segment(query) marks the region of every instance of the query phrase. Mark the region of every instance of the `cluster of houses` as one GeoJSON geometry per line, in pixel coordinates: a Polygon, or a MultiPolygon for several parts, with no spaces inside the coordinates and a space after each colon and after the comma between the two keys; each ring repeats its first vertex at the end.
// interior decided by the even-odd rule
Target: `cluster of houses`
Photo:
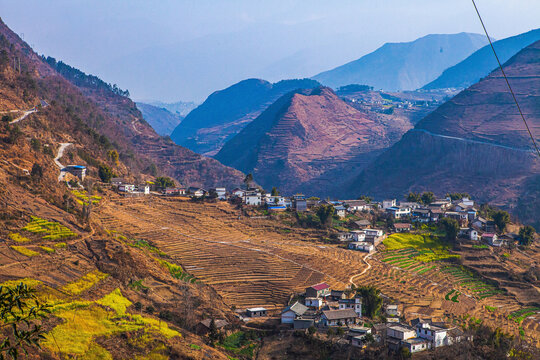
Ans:
{"type": "MultiPolygon", "coordinates": [[[[352,346],[364,348],[369,341],[375,341],[382,345],[386,345],[390,350],[397,351],[404,347],[413,353],[452,344],[464,340],[465,336],[462,330],[456,327],[447,327],[444,323],[434,322],[430,319],[416,319],[407,324],[400,322],[398,305],[392,304],[385,305],[385,314],[387,318],[387,322],[367,327],[362,314],[362,299],[359,295],[348,296],[347,292],[338,290],[332,290],[327,283],[319,283],[306,288],[302,297],[281,311],[281,324],[290,326],[296,330],[307,329],[313,327],[325,330],[334,327],[339,327],[345,330],[343,337],[340,341],[345,341],[352,346]]],[[[266,308],[259,307],[247,309],[246,314],[249,318],[269,316],[266,308]]]]}
{"type": "MultiPolygon", "coordinates": [[[[438,199],[426,206],[415,202],[401,202],[397,203],[396,199],[382,201],[382,208],[383,210],[397,220],[406,218],[412,222],[426,223],[433,222],[437,222],[443,218],[448,218],[455,219],[460,225],[460,229],[459,236],[475,241],[481,240],[493,246],[499,247],[516,241],[519,235],[510,233],[499,236],[496,233],[496,229],[495,222],[484,218],[478,215],[478,211],[473,200],[465,197],[457,200],[451,200],[450,198],[438,199]]],[[[394,224],[394,229],[396,232],[409,231],[412,229],[412,223],[399,222],[394,224]]]]}
{"type": "Polygon", "coordinates": [[[112,178],[111,181],[112,186],[115,187],[118,192],[123,194],[126,196],[134,196],[149,195],[150,193],[151,187],[149,183],[141,184],[134,184],[127,182],[122,178],[112,178]]]}

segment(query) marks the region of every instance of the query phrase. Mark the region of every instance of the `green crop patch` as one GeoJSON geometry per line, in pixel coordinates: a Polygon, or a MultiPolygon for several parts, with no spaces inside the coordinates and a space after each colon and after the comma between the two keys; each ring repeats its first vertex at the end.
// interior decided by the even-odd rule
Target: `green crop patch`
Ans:
{"type": "Polygon", "coordinates": [[[45,240],[51,240],[55,241],[58,240],[78,236],[73,231],[57,222],[49,221],[42,219],[38,217],[32,216],[32,221],[27,224],[22,230],[35,234],[39,235],[45,240]]]}

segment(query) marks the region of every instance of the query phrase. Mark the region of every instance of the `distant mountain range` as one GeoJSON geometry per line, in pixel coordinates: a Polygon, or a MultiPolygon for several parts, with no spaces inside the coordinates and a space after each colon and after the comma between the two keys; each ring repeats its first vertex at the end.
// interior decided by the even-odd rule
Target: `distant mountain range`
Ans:
{"type": "Polygon", "coordinates": [[[401,43],[387,43],[375,51],[356,60],[328,71],[323,72],[312,77],[324,85],[335,88],[350,84],[364,84],[372,86],[376,89],[382,89],[392,91],[418,89],[438,77],[445,69],[458,63],[475,51],[487,44],[487,39],[480,34],[460,33],[458,34],[434,34],[428,35],[411,42],[401,43]]]}
{"type": "Polygon", "coordinates": [[[213,155],[218,152],[222,145],[262,112],[271,104],[281,96],[290,91],[301,88],[311,88],[319,86],[318,82],[309,79],[289,80],[284,80],[273,84],[267,81],[259,79],[247,79],[222,90],[213,93],[199,106],[190,112],[182,122],[174,130],[171,135],[173,141],[196,152],[207,155],[213,155]]]}
{"type": "MultiPolygon", "coordinates": [[[[467,192],[480,201],[502,206],[513,211],[523,221],[540,226],[540,160],[532,151],[532,144],[500,70],[496,70],[476,84],[463,91],[422,120],[400,140],[365,169],[360,176],[344,188],[344,193],[351,195],[369,194],[378,197],[401,197],[409,191],[431,190],[440,195],[450,192],[467,192]]],[[[505,63],[504,68],[533,134],[540,143],[540,109],[538,100],[540,96],[540,40],[522,50],[505,63]]]]}
{"type": "Polygon", "coordinates": [[[136,104],[138,109],[140,110],[144,118],[160,136],[169,136],[179,123],[183,120],[184,116],[171,112],[167,109],[163,107],[160,107],[144,103],[138,102],[136,104]]]}
{"type": "Polygon", "coordinates": [[[281,97],[233,138],[227,142],[215,157],[221,162],[247,173],[251,172],[259,183],[266,188],[277,186],[284,194],[291,194],[298,191],[320,195],[332,193],[347,179],[358,172],[389,145],[386,128],[372,119],[366,114],[348,105],[326,86],[313,89],[296,90],[281,97]]]}
{"type": "MultiPolygon", "coordinates": [[[[459,63],[447,69],[436,79],[423,87],[425,89],[452,88],[465,88],[477,82],[483,77],[487,75],[498,66],[490,46],[486,45],[459,63]]],[[[528,32],[494,42],[493,45],[501,62],[505,62],[522,49],[540,39],[540,29],[536,29],[528,32]]]]}
{"type": "Polygon", "coordinates": [[[170,103],[158,101],[142,101],[142,102],[159,108],[163,108],[174,114],[181,115],[179,116],[185,117],[187,114],[198,106],[198,104],[191,102],[187,102],[181,101],[170,103]]]}

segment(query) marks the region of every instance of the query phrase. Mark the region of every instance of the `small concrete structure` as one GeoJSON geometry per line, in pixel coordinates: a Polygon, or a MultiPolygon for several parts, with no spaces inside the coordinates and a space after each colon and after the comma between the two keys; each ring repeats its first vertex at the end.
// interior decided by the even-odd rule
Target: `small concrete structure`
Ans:
{"type": "Polygon", "coordinates": [[[267,315],[267,309],[262,307],[256,307],[254,308],[248,308],[246,311],[246,315],[249,317],[266,317],[267,315]]]}

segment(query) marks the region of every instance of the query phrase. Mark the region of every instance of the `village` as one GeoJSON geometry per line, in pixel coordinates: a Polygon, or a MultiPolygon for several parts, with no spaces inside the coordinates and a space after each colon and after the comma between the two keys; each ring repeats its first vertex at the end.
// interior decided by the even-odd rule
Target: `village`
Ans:
{"type": "MultiPolygon", "coordinates": [[[[432,226],[449,219],[458,224],[456,238],[494,247],[514,246],[520,240],[518,234],[501,232],[494,220],[488,220],[481,216],[479,206],[467,196],[449,196],[439,199],[433,197],[428,201],[399,201],[392,199],[375,202],[368,198],[353,200],[324,200],[299,194],[290,197],[278,195],[276,190],[269,194],[258,188],[236,188],[230,191],[223,187],[219,187],[207,190],[196,187],[157,186],[150,182],[139,185],[128,182],[121,178],[110,178],[112,190],[125,197],[142,196],[176,197],[189,197],[194,201],[229,201],[241,208],[255,211],[262,214],[283,213],[311,213],[322,207],[329,207],[335,220],[352,219],[341,224],[338,229],[331,229],[335,242],[345,249],[362,252],[369,256],[383,249],[383,242],[389,235],[413,232],[424,224],[432,226]],[[373,218],[388,220],[382,222],[373,218]]],[[[355,285],[342,289],[332,289],[325,281],[307,287],[304,292],[292,294],[284,309],[280,311],[263,307],[253,307],[235,310],[238,318],[243,323],[269,323],[280,331],[302,331],[309,333],[332,335],[333,341],[362,349],[368,346],[386,347],[389,351],[414,353],[473,339],[472,335],[465,332],[458,326],[424,317],[406,320],[402,315],[399,300],[389,297],[382,293],[376,295],[380,302],[380,310],[366,312],[365,298],[355,285]]],[[[210,327],[225,331],[230,324],[224,319],[207,319],[198,324],[203,333],[209,332],[210,327]]],[[[65,168],[81,179],[85,175],[80,167],[73,166],[65,168]]]]}

